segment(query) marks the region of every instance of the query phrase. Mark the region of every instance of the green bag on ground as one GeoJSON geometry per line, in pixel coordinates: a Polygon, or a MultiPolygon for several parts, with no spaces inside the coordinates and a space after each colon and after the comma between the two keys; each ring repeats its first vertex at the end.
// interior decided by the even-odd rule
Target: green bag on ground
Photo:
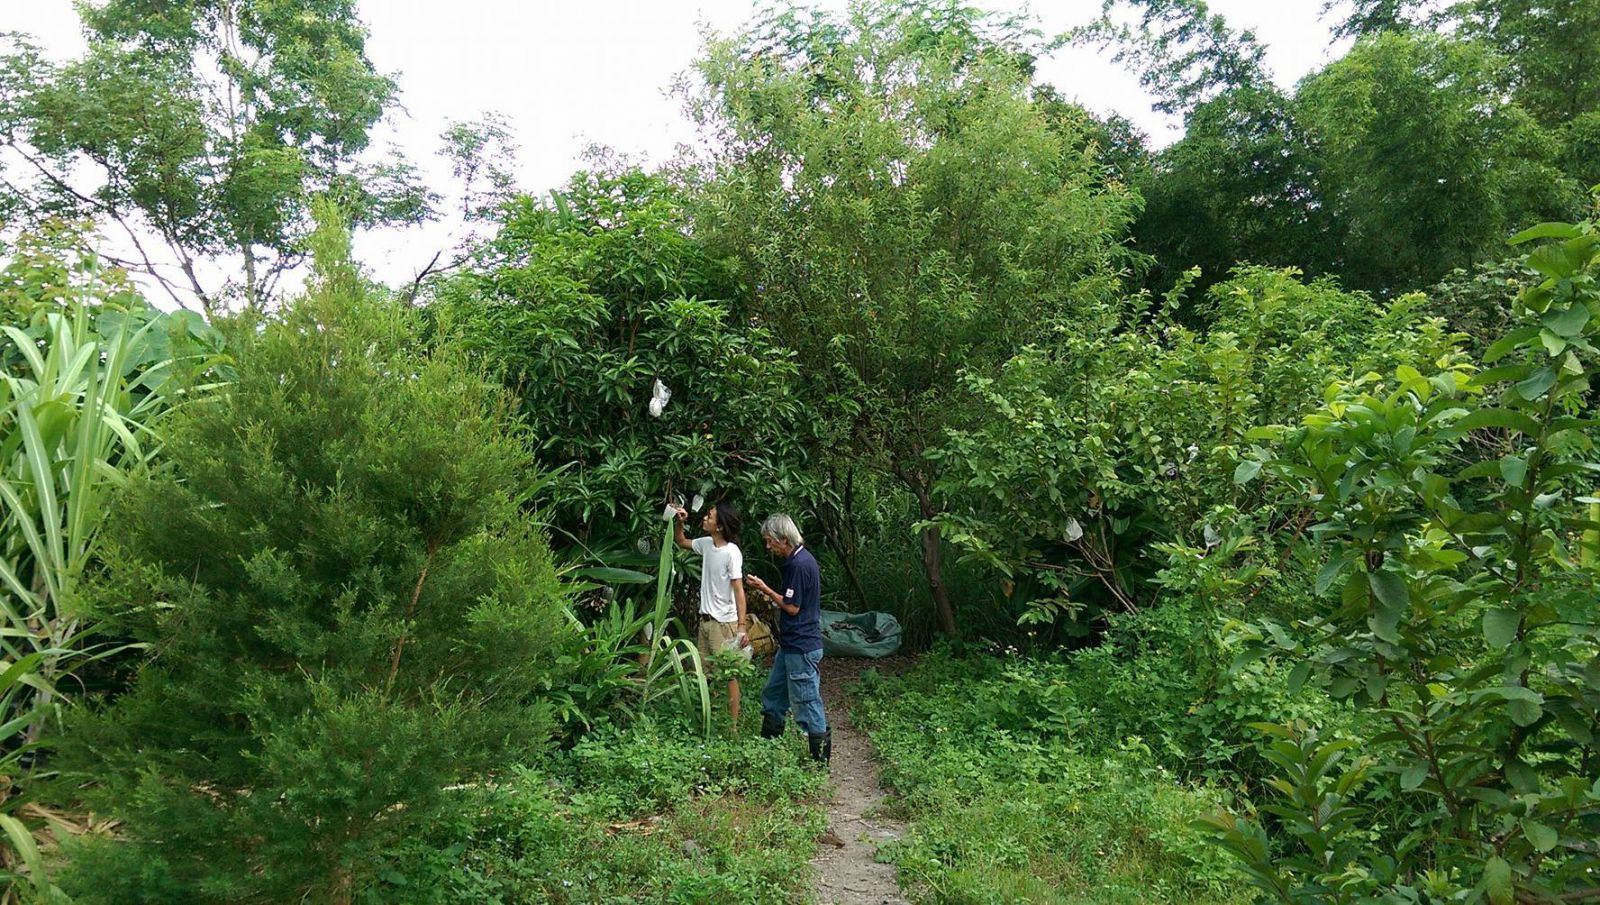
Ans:
{"type": "Polygon", "coordinates": [[[879,658],[894,654],[902,642],[902,628],[891,614],[876,611],[854,614],[823,610],[820,614],[821,630],[824,646],[824,656],[879,658]]]}

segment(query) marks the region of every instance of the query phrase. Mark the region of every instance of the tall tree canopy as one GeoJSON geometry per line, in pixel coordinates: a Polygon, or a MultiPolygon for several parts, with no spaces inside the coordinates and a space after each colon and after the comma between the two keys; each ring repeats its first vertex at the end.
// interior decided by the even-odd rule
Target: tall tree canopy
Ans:
{"type": "Polygon", "coordinates": [[[236,300],[258,310],[273,298],[282,276],[305,257],[310,195],[331,191],[351,210],[358,225],[415,220],[427,211],[427,196],[404,163],[363,163],[372,128],[395,99],[396,85],[365,56],[366,33],[350,0],[107,0],[79,6],[89,47],[82,57],[57,66],[20,37],[0,59],[0,143],[13,158],[1,174],[28,214],[91,217],[118,225],[134,250],[126,264],[155,276],[177,300],[195,299],[209,312],[236,300]],[[207,282],[202,261],[223,258],[233,275],[217,286],[207,282]]]}
{"type": "MultiPolygon", "coordinates": [[[[934,465],[924,457],[952,421],[959,372],[989,370],[1084,302],[1112,293],[1134,257],[1118,244],[1137,204],[1127,187],[1106,177],[1085,119],[1060,116],[1054,92],[1041,92],[1031,76],[1038,43],[1023,21],[993,17],[947,3],[857,3],[842,15],[800,9],[768,16],[735,37],[712,39],[697,69],[701,82],[690,107],[719,148],[706,163],[707,190],[699,224],[714,243],[738,262],[747,285],[749,313],[797,351],[809,409],[830,420],[820,431],[828,461],[846,460],[899,480],[917,498],[924,520],[934,517],[934,465]]],[[[939,529],[926,521],[922,529],[924,565],[944,630],[954,631],[954,616],[941,580],[939,529]]]]}

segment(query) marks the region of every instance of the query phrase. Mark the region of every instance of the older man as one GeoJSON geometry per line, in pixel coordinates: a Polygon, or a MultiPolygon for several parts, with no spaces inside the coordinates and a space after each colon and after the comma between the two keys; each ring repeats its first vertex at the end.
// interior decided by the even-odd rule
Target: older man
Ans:
{"type": "Polygon", "coordinates": [[[763,737],[774,738],[782,734],[788,712],[793,710],[796,723],[806,732],[812,759],[826,764],[831,756],[831,736],[820,695],[819,665],[823,655],[820,616],[820,572],[816,560],[805,546],[799,529],[788,515],[776,514],[764,521],[761,532],[766,548],[783,563],[779,591],[752,574],[747,575],[747,582],[779,608],[778,633],[779,649],[761,697],[763,737]]]}

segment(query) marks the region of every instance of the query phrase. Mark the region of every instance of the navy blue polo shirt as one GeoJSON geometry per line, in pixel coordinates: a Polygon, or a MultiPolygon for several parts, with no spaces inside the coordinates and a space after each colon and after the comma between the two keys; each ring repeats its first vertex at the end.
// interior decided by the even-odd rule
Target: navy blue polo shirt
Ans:
{"type": "Polygon", "coordinates": [[[782,566],[781,592],[787,605],[799,605],[799,613],[792,616],[780,610],[778,639],[780,647],[785,651],[803,653],[821,649],[823,644],[820,628],[820,570],[813,555],[802,545],[792,552],[782,566]]]}

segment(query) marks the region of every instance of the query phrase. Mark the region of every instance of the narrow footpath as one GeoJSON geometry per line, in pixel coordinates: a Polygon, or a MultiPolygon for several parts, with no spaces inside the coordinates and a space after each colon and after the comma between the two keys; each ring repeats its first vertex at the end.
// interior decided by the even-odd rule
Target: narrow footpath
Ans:
{"type": "Polygon", "coordinates": [[[879,772],[868,737],[852,725],[846,688],[853,686],[862,671],[875,665],[887,673],[903,667],[904,663],[850,659],[824,659],[822,666],[822,693],[833,737],[831,769],[831,798],[827,806],[830,831],[819,838],[817,856],[811,861],[816,874],[815,900],[818,905],[908,905],[898,888],[896,867],[876,861],[877,848],[884,842],[900,838],[905,829],[903,822],[880,815],[885,795],[879,783],[879,772]]]}

